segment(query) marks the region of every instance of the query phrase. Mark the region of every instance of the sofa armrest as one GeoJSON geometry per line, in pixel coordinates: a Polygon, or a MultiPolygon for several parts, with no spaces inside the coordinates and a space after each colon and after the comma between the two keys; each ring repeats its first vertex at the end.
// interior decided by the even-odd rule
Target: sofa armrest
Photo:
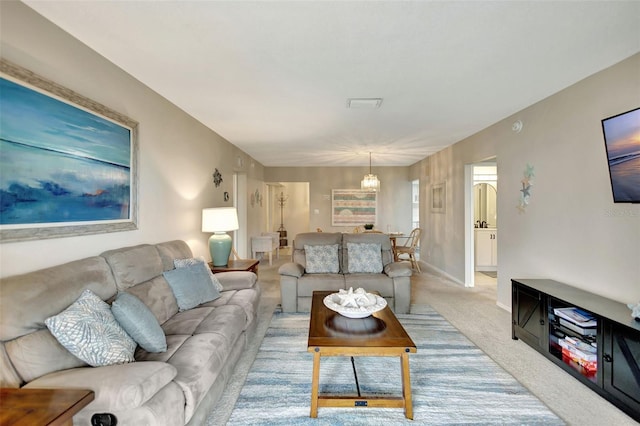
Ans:
{"type": "Polygon", "coordinates": [[[257,280],[257,276],[255,273],[246,271],[232,271],[230,272],[222,272],[214,275],[218,280],[222,286],[224,291],[233,290],[237,290],[253,288],[257,280]]]}
{"type": "Polygon", "coordinates": [[[38,378],[25,385],[25,388],[79,388],[90,389],[95,392],[95,398],[88,407],[94,410],[105,411],[114,411],[132,409],[141,406],[175,378],[177,374],[176,368],[168,363],[148,361],[100,367],[84,367],[58,371],[38,378]]]}
{"type": "Polygon", "coordinates": [[[284,275],[299,278],[303,275],[305,270],[303,266],[297,263],[289,262],[284,264],[279,268],[278,272],[280,275],[284,275]]]}
{"type": "Polygon", "coordinates": [[[390,278],[403,277],[408,277],[412,276],[412,270],[410,264],[406,262],[393,262],[388,264],[384,267],[384,271],[390,278]]]}

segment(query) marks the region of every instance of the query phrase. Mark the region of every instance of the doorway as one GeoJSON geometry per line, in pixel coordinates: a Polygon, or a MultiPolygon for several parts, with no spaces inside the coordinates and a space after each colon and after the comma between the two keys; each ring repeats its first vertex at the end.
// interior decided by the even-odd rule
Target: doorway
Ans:
{"type": "Polygon", "coordinates": [[[240,257],[244,259],[249,258],[247,227],[247,217],[246,213],[247,209],[247,174],[237,173],[237,172],[233,174],[233,206],[236,207],[239,225],[239,229],[233,232],[233,242],[234,248],[240,257]]]}
{"type": "Polygon", "coordinates": [[[269,192],[269,197],[267,201],[268,229],[271,232],[278,232],[281,228],[286,233],[284,237],[281,234],[281,247],[291,246],[293,239],[298,233],[309,232],[309,182],[273,182],[267,184],[269,192]]]}
{"type": "Polygon", "coordinates": [[[465,286],[472,287],[479,285],[493,287],[497,287],[497,254],[498,232],[497,199],[498,180],[497,165],[495,158],[465,166],[465,286]]]}

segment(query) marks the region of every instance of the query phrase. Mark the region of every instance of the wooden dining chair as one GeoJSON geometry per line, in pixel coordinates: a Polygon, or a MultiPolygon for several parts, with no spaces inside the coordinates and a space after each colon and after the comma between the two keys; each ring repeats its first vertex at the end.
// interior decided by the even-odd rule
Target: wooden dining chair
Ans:
{"type": "Polygon", "coordinates": [[[419,265],[416,259],[415,255],[422,231],[421,228],[414,228],[411,232],[404,245],[396,246],[395,250],[396,254],[396,258],[401,259],[400,255],[407,255],[412,265],[412,268],[416,269],[420,273],[421,271],[419,265]]]}

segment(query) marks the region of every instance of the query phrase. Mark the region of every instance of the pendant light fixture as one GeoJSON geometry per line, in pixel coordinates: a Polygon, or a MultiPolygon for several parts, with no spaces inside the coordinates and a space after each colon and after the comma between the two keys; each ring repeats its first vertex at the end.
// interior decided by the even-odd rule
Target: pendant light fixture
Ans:
{"type": "Polygon", "coordinates": [[[380,187],[380,182],[376,175],[371,174],[371,152],[369,152],[369,174],[365,175],[361,183],[361,189],[371,191],[379,191],[380,187]]]}

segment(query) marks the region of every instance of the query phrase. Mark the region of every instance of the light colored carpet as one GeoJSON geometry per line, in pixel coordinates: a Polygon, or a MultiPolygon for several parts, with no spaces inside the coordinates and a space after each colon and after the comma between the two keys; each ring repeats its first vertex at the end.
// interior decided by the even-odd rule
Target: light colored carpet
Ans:
{"type": "MultiPolygon", "coordinates": [[[[511,340],[511,314],[496,305],[496,280],[480,273],[476,273],[476,288],[466,288],[429,269],[426,264],[421,264],[422,274],[414,273],[412,280],[412,306],[430,305],[449,322],[506,371],[510,374],[568,424],[585,426],[614,425],[639,425],[634,420],[521,341],[511,340]]],[[[278,267],[291,259],[282,249],[280,259],[274,261],[272,267],[261,260],[259,278],[263,293],[256,336],[251,339],[230,380],[221,398],[207,420],[206,426],[226,425],[259,348],[275,307],[280,303],[280,293],[278,267]]]]}
{"type": "MultiPolygon", "coordinates": [[[[402,409],[358,408],[319,408],[318,420],[309,418],[312,362],[312,355],[307,352],[308,314],[275,314],[227,424],[276,425],[325,425],[466,424],[564,424],[557,416],[436,312],[427,306],[418,306],[411,310],[420,314],[400,315],[399,319],[418,347],[418,353],[410,355],[411,377],[414,408],[414,422],[406,420],[402,409]]],[[[402,395],[399,358],[357,357],[356,362],[359,382],[364,395],[391,394],[402,395]]],[[[330,357],[321,360],[320,392],[354,394],[356,390],[350,360],[346,357],[330,357]]]]}

